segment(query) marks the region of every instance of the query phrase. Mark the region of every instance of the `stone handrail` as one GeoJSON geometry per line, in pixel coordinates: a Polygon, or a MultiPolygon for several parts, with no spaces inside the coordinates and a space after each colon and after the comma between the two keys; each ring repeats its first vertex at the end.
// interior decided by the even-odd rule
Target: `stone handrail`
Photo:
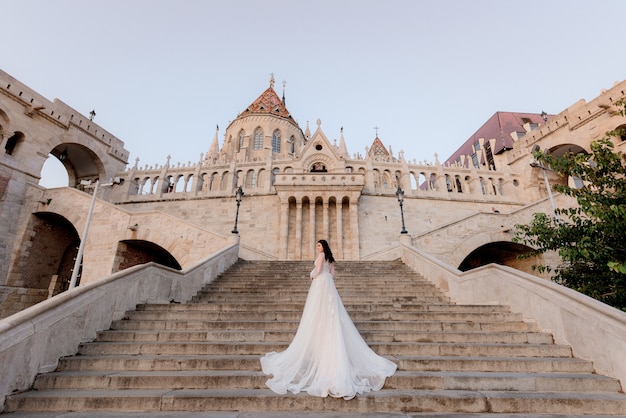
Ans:
{"type": "Polygon", "coordinates": [[[51,371],[56,368],[60,357],[74,354],[81,342],[93,340],[99,330],[108,329],[113,321],[121,319],[128,310],[133,310],[139,303],[155,303],[186,302],[198,291],[237,261],[239,248],[238,241],[238,240],[182,272],[153,263],[135,266],[88,285],[76,287],[0,321],[0,363],[3,367],[0,382],[0,413],[4,407],[6,396],[15,391],[27,390],[32,384],[37,374],[51,371]]]}
{"type": "Polygon", "coordinates": [[[515,312],[521,313],[525,319],[536,323],[542,331],[550,332],[554,337],[556,343],[570,345],[575,357],[593,361],[596,372],[619,379],[623,387],[626,387],[626,362],[624,362],[624,347],[626,347],[626,314],[616,309],[568,288],[509,267],[492,264],[463,272],[448,265],[410,245],[409,237],[403,239],[403,252],[402,261],[424,277],[433,282],[456,303],[471,304],[500,304],[507,305],[515,312]]]}

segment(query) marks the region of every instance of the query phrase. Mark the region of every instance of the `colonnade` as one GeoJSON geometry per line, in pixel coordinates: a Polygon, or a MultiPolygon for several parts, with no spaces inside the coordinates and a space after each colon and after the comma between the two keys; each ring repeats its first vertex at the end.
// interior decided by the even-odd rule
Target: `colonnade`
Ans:
{"type": "Polygon", "coordinates": [[[321,239],[326,239],[329,243],[336,259],[359,259],[358,218],[356,199],[349,196],[339,195],[332,195],[325,193],[317,196],[299,195],[281,195],[280,222],[280,245],[279,258],[289,260],[314,260],[316,242],[321,239]]]}

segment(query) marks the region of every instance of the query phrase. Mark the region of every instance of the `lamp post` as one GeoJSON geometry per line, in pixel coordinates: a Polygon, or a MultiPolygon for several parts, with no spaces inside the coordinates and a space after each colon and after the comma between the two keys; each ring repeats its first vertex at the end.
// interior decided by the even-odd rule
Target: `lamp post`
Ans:
{"type": "Polygon", "coordinates": [[[402,226],[401,234],[407,234],[408,232],[405,227],[404,217],[403,212],[403,208],[404,192],[398,184],[398,188],[396,192],[396,193],[400,208],[401,212],[402,226]]]}
{"type": "MultiPolygon", "coordinates": [[[[94,188],[91,202],[82,237],[76,257],[70,281],[69,289],[75,288],[78,275],[81,265],[88,232],[92,217],[98,190],[100,185],[99,180],[96,180],[95,185],[91,186],[91,181],[81,181],[81,184],[87,188],[94,188]]],[[[112,186],[116,184],[121,184],[122,180],[116,177],[113,182],[102,184],[103,187],[112,186]]]]}
{"type": "Polygon", "coordinates": [[[549,181],[547,174],[547,170],[543,163],[537,159],[533,158],[530,163],[530,166],[534,168],[541,168],[544,179],[544,182],[546,187],[548,196],[553,210],[553,214],[558,222],[559,219],[556,213],[556,207],[554,199],[549,181]]]}
{"type": "Polygon", "coordinates": [[[234,228],[231,232],[234,234],[238,234],[237,226],[238,222],[238,217],[239,209],[241,202],[244,193],[241,186],[240,185],[236,192],[236,201],[237,205],[235,223],[234,228]]]}

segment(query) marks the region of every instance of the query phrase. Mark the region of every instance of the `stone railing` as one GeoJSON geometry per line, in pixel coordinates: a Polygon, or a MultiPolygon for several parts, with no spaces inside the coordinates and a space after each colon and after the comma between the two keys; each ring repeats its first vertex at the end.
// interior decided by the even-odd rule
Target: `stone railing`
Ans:
{"type": "Polygon", "coordinates": [[[316,185],[321,187],[329,184],[361,186],[364,194],[386,195],[394,196],[399,184],[407,196],[451,200],[461,200],[518,203],[520,199],[520,176],[507,170],[496,171],[455,165],[408,163],[403,160],[384,162],[369,160],[345,160],[345,171],[309,172],[294,170],[294,161],[278,161],[212,165],[202,161],[195,164],[154,166],[141,168],[135,166],[119,176],[125,178],[125,186],[116,192],[114,200],[119,203],[233,196],[237,187],[241,185],[246,192],[257,194],[275,194],[274,185],[316,185]]]}
{"type": "Polygon", "coordinates": [[[621,381],[622,387],[626,387],[626,362],[624,362],[624,347],[626,347],[626,313],[620,311],[568,288],[509,267],[492,264],[464,272],[458,270],[410,245],[410,238],[406,237],[403,241],[403,250],[402,261],[443,290],[454,302],[464,304],[499,304],[508,305],[512,311],[521,313],[525,319],[536,323],[540,329],[553,335],[556,343],[570,345],[576,357],[593,361],[596,372],[616,378],[621,381]]]}
{"type": "MultiPolygon", "coordinates": [[[[510,242],[514,235],[516,224],[528,224],[532,219],[533,215],[538,212],[551,213],[552,209],[547,197],[514,210],[508,213],[478,212],[461,219],[456,220],[440,226],[434,229],[411,236],[412,240],[412,245],[425,251],[450,265],[459,265],[470,252],[481,246],[489,243],[501,241],[510,242]]],[[[555,200],[558,208],[568,208],[575,204],[574,200],[560,193],[554,193],[555,200]]]]}
{"type": "Polygon", "coordinates": [[[186,302],[198,291],[237,261],[239,247],[237,237],[233,243],[193,266],[181,272],[153,263],[131,267],[92,284],[74,288],[0,321],[0,363],[2,367],[2,377],[0,381],[0,413],[3,407],[6,396],[14,391],[27,390],[32,384],[37,374],[51,371],[56,368],[60,357],[76,353],[79,343],[94,339],[98,331],[108,329],[113,321],[121,319],[128,310],[133,310],[139,303],[155,303],[186,302]]]}

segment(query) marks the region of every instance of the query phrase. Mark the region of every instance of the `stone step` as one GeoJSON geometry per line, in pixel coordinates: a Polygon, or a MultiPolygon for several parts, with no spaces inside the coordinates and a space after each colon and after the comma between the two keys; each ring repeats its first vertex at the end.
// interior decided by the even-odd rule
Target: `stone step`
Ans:
{"type": "Polygon", "coordinates": [[[266,388],[259,357],[270,351],[280,351],[287,347],[297,329],[310,283],[311,262],[239,262],[193,297],[196,303],[142,304],[97,336],[94,342],[81,344],[76,355],[60,359],[56,372],[38,375],[32,391],[9,396],[4,413],[19,410],[18,416],[90,417],[113,416],[118,418],[137,416],[242,418],[247,417],[394,417],[425,416],[534,418],[588,416],[625,416],[626,399],[617,380],[595,374],[592,362],[572,357],[571,347],[555,344],[551,333],[539,332],[537,326],[503,305],[455,305],[430,283],[399,262],[338,262],[336,284],[348,312],[371,349],[397,363],[398,369],[381,391],[361,395],[350,401],[297,394],[277,395],[266,388]]]}
{"type": "MultiPolygon", "coordinates": [[[[521,414],[501,413],[461,413],[449,412],[443,413],[421,412],[414,412],[407,414],[394,412],[388,413],[378,413],[372,414],[364,412],[324,412],[298,411],[298,418],[361,418],[365,417],[374,418],[431,418],[435,417],[448,418],[592,418],[615,418],[616,415],[596,414],[591,415],[555,414],[533,414],[525,413],[521,414]]],[[[155,411],[149,412],[127,412],[121,415],[117,412],[101,411],[90,411],[89,418],[293,418],[293,412],[276,411],[268,412],[263,411],[245,412],[223,412],[219,411],[211,412],[179,412],[175,411],[159,412],[155,411]]],[[[23,413],[15,412],[8,415],[12,418],[86,418],[82,412],[31,412],[23,413]]]]}
{"type": "MultiPolygon", "coordinates": [[[[468,333],[473,332],[479,333],[486,332],[522,334],[529,333],[536,334],[536,325],[528,322],[489,322],[443,321],[354,321],[359,330],[374,330],[378,329],[402,331],[427,332],[442,332],[451,333],[464,332],[468,333]]],[[[283,330],[290,330],[298,328],[299,321],[269,321],[251,320],[234,321],[224,320],[220,321],[180,320],[173,320],[167,321],[146,319],[144,320],[120,320],[112,323],[111,330],[151,330],[155,331],[162,330],[180,331],[185,330],[193,331],[200,330],[240,330],[244,329],[283,330]]]]}
{"type": "MultiPolygon", "coordinates": [[[[514,344],[456,343],[392,342],[388,343],[378,341],[368,343],[377,354],[389,356],[470,356],[549,357],[571,357],[571,348],[567,346],[542,344],[514,344]]],[[[261,342],[257,340],[250,342],[196,342],[192,341],[176,342],[98,342],[83,344],[79,347],[79,355],[131,354],[140,355],[148,354],[179,355],[247,354],[260,355],[273,351],[282,351],[289,345],[288,341],[277,341],[261,342]]]]}
{"type": "MultiPolygon", "coordinates": [[[[249,329],[227,330],[192,331],[111,330],[99,332],[97,336],[97,342],[172,342],[235,341],[239,342],[268,341],[287,342],[292,340],[295,334],[297,324],[293,323],[279,323],[275,325],[290,325],[294,327],[287,330],[275,330],[263,328],[262,324],[250,324],[249,329]]],[[[549,334],[513,333],[463,332],[420,332],[400,330],[370,330],[362,326],[357,326],[364,339],[373,341],[386,342],[415,342],[464,343],[488,343],[521,344],[525,343],[540,344],[553,344],[553,337],[549,334]]]]}
{"type": "MultiPolygon", "coordinates": [[[[192,304],[162,304],[138,305],[133,312],[142,311],[142,312],[155,311],[163,312],[216,311],[237,310],[241,311],[252,310],[256,311],[265,310],[275,310],[279,308],[282,310],[293,310],[301,314],[304,306],[304,302],[284,303],[279,306],[274,302],[268,302],[258,301],[252,304],[235,302],[230,303],[192,304]]],[[[386,311],[392,310],[397,311],[446,312],[477,313],[511,313],[508,307],[500,305],[467,305],[408,303],[401,304],[395,303],[381,303],[373,305],[369,303],[344,303],[344,305],[349,312],[356,311],[373,311],[377,310],[386,311]]],[[[521,314],[516,316],[521,318],[521,314]]]]}
{"type": "Polygon", "coordinates": [[[433,411],[463,413],[509,413],[512,409],[520,414],[595,414],[622,415],[626,407],[626,395],[615,393],[548,392],[549,396],[541,392],[437,390],[383,390],[366,394],[347,401],[342,399],[313,397],[303,393],[296,395],[278,395],[267,389],[167,389],[148,390],[63,390],[29,391],[18,397],[8,397],[6,409],[10,412],[19,409],[23,412],[78,411],[85,413],[92,411],[141,411],[146,412],[181,411],[192,412],[215,411],[283,411],[298,415],[295,411],[317,411],[358,412],[364,413],[374,410],[385,413],[401,411],[405,413],[433,411]]]}
{"type": "MultiPolygon", "coordinates": [[[[212,310],[174,312],[170,311],[132,311],[125,314],[126,320],[203,320],[207,321],[224,320],[285,320],[289,321],[300,320],[301,312],[290,310],[285,310],[280,306],[276,306],[274,310],[260,311],[245,310],[239,311],[210,311],[212,310]]],[[[349,313],[353,321],[393,320],[404,321],[408,320],[423,321],[432,321],[436,320],[447,321],[497,321],[514,322],[523,320],[519,313],[496,313],[452,312],[433,312],[383,311],[379,312],[357,311],[349,313]]]]}
{"type": "MultiPolygon", "coordinates": [[[[243,389],[263,389],[268,377],[260,371],[234,370],[144,371],[125,370],[121,371],[69,371],[49,373],[40,377],[34,386],[35,390],[66,389],[160,389],[175,388],[198,389],[222,389],[226,388],[243,389]]],[[[581,374],[557,373],[467,372],[414,372],[398,371],[395,375],[387,379],[385,389],[412,390],[464,390],[525,391],[534,390],[546,392],[607,391],[617,392],[621,389],[618,381],[604,376],[581,374]]]]}
{"type": "MultiPolygon", "coordinates": [[[[197,303],[229,302],[250,303],[254,303],[260,300],[266,300],[272,298],[273,303],[278,304],[289,302],[304,302],[306,299],[306,293],[299,294],[289,293],[284,294],[278,293],[273,296],[271,291],[264,294],[236,294],[236,293],[224,295],[220,294],[214,294],[200,295],[196,296],[197,303]]],[[[394,302],[398,303],[409,302],[418,302],[425,303],[440,302],[445,300],[441,296],[436,294],[426,295],[412,295],[388,297],[373,296],[369,295],[346,294],[341,296],[344,303],[368,303],[373,304],[394,302]]]]}
{"type": "MultiPolygon", "coordinates": [[[[129,354],[83,355],[65,357],[60,360],[58,370],[63,371],[94,371],[99,370],[122,371],[134,370],[153,371],[222,370],[260,370],[260,355],[248,355],[227,354],[219,355],[191,355],[129,354]]],[[[447,371],[456,372],[503,372],[536,373],[593,373],[593,366],[589,361],[573,358],[498,357],[426,356],[422,357],[414,356],[389,356],[398,366],[400,371],[417,372],[447,371]]]]}

